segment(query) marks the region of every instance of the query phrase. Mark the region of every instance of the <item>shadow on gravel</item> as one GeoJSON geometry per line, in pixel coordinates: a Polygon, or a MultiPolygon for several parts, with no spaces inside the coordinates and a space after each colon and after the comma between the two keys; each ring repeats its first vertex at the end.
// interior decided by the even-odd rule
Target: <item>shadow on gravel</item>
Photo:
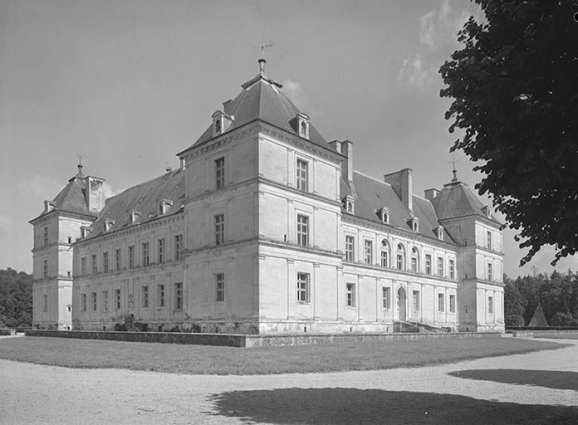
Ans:
{"type": "Polygon", "coordinates": [[[330,424],[334,425],[367,424],[461,424],[476,425],[499,424],[578,424],[578,408],[561,406],[528,405],[481,400],[457,395],[396,391],[388,391],[372,389],[366,390],[347,388],[330,388],[312,389],[291,388],[285,389],[228,392],[211,396],[215,411],[210,414],[241,419],[244,423],[295,424],[330,424]]]}
{"type": "Polygon", "coordinates": [[[578,391],[578,372],[531,370],[505,369],[492,369],[488,370],[467,370],[452,372],[449,375],[467,379],[490,381],[509,384],[538,386],[555,389],[572,390],[578,391]]]}

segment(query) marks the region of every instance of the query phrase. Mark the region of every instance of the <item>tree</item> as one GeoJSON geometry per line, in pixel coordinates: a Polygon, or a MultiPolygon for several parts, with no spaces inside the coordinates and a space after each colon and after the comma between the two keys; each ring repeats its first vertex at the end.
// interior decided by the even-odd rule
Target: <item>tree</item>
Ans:
{"type": "Polygon", "coordinates": [[[506,276],[504,276],[504,299],[505,321],[505,325],[509,327],[520,327],[524,326],[524,310],[525,312],[524,300],[514,282],[506,276]]]}
{"type": "Polygon", "coordinates": [[[521,248],[529,248],[529,252],[520,262],[526,264],[543,245],[554,245],[556,250],[553,265],[561,258],[578,252],[578,130],[578,23],[573,20],[575,0],[474,0],[485,12],[485,22],[478,22],[471,16],[457,36],[464,44],[464,48],[453,53],[440,70],[445,86],[439,95],[454,99],[445,117],[452,121],[450,132],[460,129],[463,133],[450,150],[462,150],[471,160],[480,164],[474,168],[483,174],[482,181],[475,186],[481,194],[489,193],[496,209],[504,214],[509,227],[515,230],[521,248]]]}
{"type": "Polygon", "coordinates": [[[23,272],[19,273],[12,269],[8,268],[8,270],[0,270],[0,322],[9,327],[30,327],[32,324],[32,276],[23,272]]]}

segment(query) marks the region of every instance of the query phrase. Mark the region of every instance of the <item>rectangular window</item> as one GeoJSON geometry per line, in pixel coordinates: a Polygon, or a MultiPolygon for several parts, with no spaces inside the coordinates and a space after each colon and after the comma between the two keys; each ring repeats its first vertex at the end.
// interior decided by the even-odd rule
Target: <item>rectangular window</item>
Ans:
{"type": "Polygon", "coordinates": [[[308,239],[309,227],[308,223],[309,217],[304,215],[297,215],[297,244],[301,246],[308,246],[309,241],[308,239]]]}
{"type": "Polygon", "coordinates": [[[148,286],[142,286],[141,291],[141,295],[142,307],[144,308],[148,308],[149,306],[149,290],[148,286]]]}
{"type": "Polygon", "coordinates": [[[438,294],[438,312],[444,312],[444,294],[438,294]]]}
{"type": "Polygon", "coordinates": [[[104,252],[103,255],[103,271],[104,273],[108,273],[109,269],[109,261],[108,252],[104,252]]]}
{"type": "Polygon", "coordinates": [[[48,312],[48,296],[47,294],[43,294],[43,310],[44,312],[48,312]]]}
{"type": "Polygon", "coordinates": [[[97,274],[97,255],[95,254],[93,254],[91,258],[92,264],[92,274],[95,275],[97,274]]]}
{"type": "Polygon", "coordinates": [[[47,246],[48,244],[48,227],[44,227],[43,230],[43,242],[44,246],[47,246]]]}
{"type": "Polygon", "coordinates": [[[180,260],[181,258],[183,247],[183,239],[182,235],[176,235],[175,238],[175,255],[174,257],[176,261],[180,260]]]}
{"type": "Polygon", "coordinates": [[[309,303],[309,273],[297,273],[297,301],[300,303],[309,303]]]}
{"type": "Polygon", "coordinates": [[[388,251],[381,251],[381,266],[384,267],[388,267],[388,258],[389,256],[388,251]]]}
{"type": "Polygon", "coordinates": [[[373,254],[373,246],[372,241],[368,240],[365,240],[364,246],[365,262],[367,264],[372,264],[373,254]]]}
{"type": "Polygon", "coordinates": [[[487,280],[489,281],[493,281],[493,267],[492,263],[488,263],[487,266],[487,280]]]}
{"type": "Polygon", "coordinates": [[[432,257],[430,254],[426,254],[425,257],[425,273],[429,275],[433,274],[432,273],[432,257]]]}
{"type": "Polygon", "coordinates": [[[142,242],[142,266],[145,267],[149,265],[150,263],[150,259],[149,244],[148,242],[144,242],[143,244],[142,242]]]}
{"type": "Polygon", "coordinates": [[[384,309],[391,309],[391,289],[388,287],[383,287],[382,290],[382,305],[384,309]]]}
{"type": "Polygon", "coordinates": [[[222,157],[215,160],[215,179],[216,189],[220,189],[224,187],[225,185],[225,159],[226,158],[222,157]]]}
{"type": "Polygon", "coordinates": [[[96,312],[97,310],[97,294],[96,292],[92,292],[91,294],[92,304],[92,310],[96,312]]]}
{"type": "Polygon", "coordinates": [[[107,312],[108,310],[108,305],[109,301],[108,296],[108,291],[103,291],[102,294],[102,307],[104,312],[107,312]]]}
{"type": "Polygon", "coordinates": [[[413,291],[413,308],[415,311],[419,311],[420,307],[420,292],[418,291],[413,291]]]}
{"type": "Polygon", "coordinates": [[[115,269],[116,271],[120,271],[121,269],[121,249],[116,249],[115,252],[115,269]]]}
{"type": "Polygon", "coordinates": [[[224,243],[224,225],[225,227],[224,218],[224,214],[214,215],[215,238],[215,243],[216,245],[220,245],[224,243]]]}
{"type": "Polygon", "coordinates": [[[493,314],[494,310],[493,305],[493,297],[489,296],[491,297],[488,297],[488,312],[489,314],[493,314]]]}
{"type": "Polygon", "coordinates": [[[456,309],[455,308],[455,295],[450,295],[449,298],[449,309],[450,313],[455,313],[456,309]]]}
{"type": "Polygon", "coordinates": [[[176,283],[174,284],[175,290],[175,309],[178,310],[182,310],[183,306],[183,288],[182,283],[176,283]]]}
{"type": "Polygon", "coordinates": [[[225,283],[224,274],[222,273],[217,273],[216,275],[215,273],[216,291],[216,301],[219,302],[223,302],[225,297],[225,283]]]}
{"type": "Polygon", "coordinates": [[[83,276],[83,277],[87,275],[87,262],[85,257],[82,257],[81,260],[81,276],[83,276]]]}
{"type": "Polygon", "coordinates": [[[128,265],[129,269],[133,269],[134,267],[134,263],[135,253],[134,246],[129,246],[128,249],[128,265]]]}
{"type": "Polygon", "coordinates": [[[43,277],[46,278],[48,277],[48,261],[49,260],[45,259],[43,261],[43,277]]]}
{"type": "Polygon", "coordinates": [[[403,270],[404,262],[403,254],[399,253],[396,255],[396,259],[397,269],[399,270],[403,270]]]}
{"type": "Polygon", "coordinates": [[[165,285],[163,284],[158,284],[157,287],[157,307],[164,307],[165,305],[165,285]]]}
{"type": "Polygon", "coordinates": [[[346,261],[354,262],[354,243],[355,241],[353,236],[346,236],[345,246],[346,256],[346,261]]]}
{"type": "Polygon", "coordinates": [[[296,185],[298,190],[304,191],[308,191],[308,162],[303,160],[299,159],[297,161],[297,171],[296,178],[297,176],[296,185]]]}
{"type": "Polygon", "coordinates": [[[84,312],[88,311],[87,310],[87,294],[83,293],[82,295],[81,293],[81,310],[84,312]]]}
{"type": "Polygon", "coordinates": [[[417,257],[412,255],[411,260],[411,271],[415,273],[417,273],[418,269],[417,264],[418,266],[418,261],[417,257]]]}
{"type": "Polygon", "coordinates": [[[165,257],[165,239],[163,238],[164,239],[160,239],[157,241],[158,255],[158,263],[160,264],[164,263],[165,257]]]}
{"type": "Polygon", "coordinates": [[[449,276],[451,280],[455,279],[455,261],[452,259],[450,259],[449,262],[449,276]]]}
{"type": "Polygon", "coordinates": [[[487,231],[486,234],[486,248],[490,250],[492,249],[492,233],[491,231],[487,231]]]}
{"type": "Polygon", "coordinates": [[[444,275],[444,261],[442,257],[438,257],[437,260],[437,274],[439,277],[443,277],[444,275]]]}
{"type": "Polygon", "coordinates": [[[347,306],[350,307],[355,307],[356,305],[355,290],[355,284],[348,283],[346,287],[347,293],[347,306]]]}
{"type": "Polygon", "coordinates": [[[115,306],[116,310],[120,310],[121,308],[121,289],[115,289],[115,306]]]}

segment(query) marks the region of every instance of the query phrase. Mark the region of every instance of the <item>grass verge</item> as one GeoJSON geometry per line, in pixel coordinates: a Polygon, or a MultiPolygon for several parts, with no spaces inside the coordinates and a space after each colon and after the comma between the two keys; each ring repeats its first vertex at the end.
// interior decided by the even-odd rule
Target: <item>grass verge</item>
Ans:
{"type": "Polygon", "coordinates": [[[508,355],[561,348],[565,345],[551,342],[508,338],[437,339],[413,341],[396,341],[343,345],[329,345],[257,348],[245,349],[226,347],[89,340],[34,337],[0,339],[0,358],[15,361],[75,368],[114,368],[184,374],[252,375],[290,373],[300,373],[387,369],[403,367],[416,367],[434,364],[449,363],[478,358],[508,355]]]}

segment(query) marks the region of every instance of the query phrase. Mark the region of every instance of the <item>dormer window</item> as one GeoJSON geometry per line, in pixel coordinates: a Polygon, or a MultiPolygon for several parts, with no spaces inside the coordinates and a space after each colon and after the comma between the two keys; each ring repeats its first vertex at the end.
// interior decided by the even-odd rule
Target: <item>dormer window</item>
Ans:
{"type": "Polygon", "coordinates": [[[158,215],[160,216],[165,215],[173,204],[172,200],[162,199],[158,201],[158,215]]]}
{"type": "Polygon", "coordinates": [[[142,214],[138,211],[132,209],[128,211],[130,224],[135,224],[141,215],[142,214]]]}
{"type": "Polygon", "coordinates": [[[228,115],[221,111],[217,111],[212,114],[213,124],[213,137],[224,133],[233,121],[233,117],[228,115]]]}
{"type": "Polygon", "coordinates": [[[439,226],[435,228],[434,231],[436,235],[439,240],[443,240],[444,238],[444,228],[443,226],[439,226]]]}
{"type": "Polygon", "coordinates": [[[109,232],[114,224],[115,222],[116,221],[108,218],[107,217],[104,221],[104,230],[105,232],[109,232]]]}
{"type": "Polygon", "coordinates": [[[54,210],[55,204],[53,201],[45,200],[44,203],[44,212],[47,213],[53,210],[54,210]]]}
{"type": "Polygon", "coordinates": [[[390,220],[390,209],[384,206],[378,210],[378,215],[383,224],[389,224],[390,220]]]}
{"type": "Polygon", "coordinates": [[[81,238],[83,239],[87,237],[89,237],[88,236],[92,230],[92,228],[87,226],[81,226],[80,230],[81,232],[81,238]]]}
{"type": "Polygon", "coordinates": [[[353,214],[354,212],[354,200],[352,196],[350,194],[343,199],[343,206],[346,211],[347,212],[353,214]]]}
{"type": "Polygon", "coordinates": [[[491,219],[491,207],[487,206],[484,206],[482,209],[483,214],[488,218],[491,219]]]}
{"type": "Polygon", "coordinates": [[[303,113],[298,113],[290,122],[295,131],[299,134],[300,137],[307,139],[309,139],[310,120],[309,116],[303,113]]]}
{"type": "Polygon", "coordinates": [[[419,220],[417,217],[413,217],[409,219],[408,224],[409,224],[412,231],[417,232],[415,233],[419,232],[419,220]]]}

